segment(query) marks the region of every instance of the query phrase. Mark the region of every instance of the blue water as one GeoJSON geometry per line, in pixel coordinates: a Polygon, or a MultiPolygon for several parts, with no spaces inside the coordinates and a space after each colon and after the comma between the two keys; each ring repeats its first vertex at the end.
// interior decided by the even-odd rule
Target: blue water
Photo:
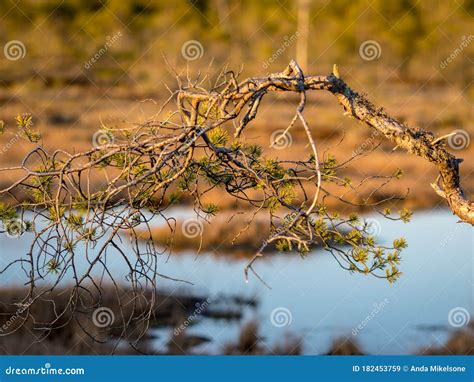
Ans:
{"type": "MultiPolygon", "coordinates": [[[[218,353],[226,343],[237,340],[241,324],[252,319],[259,321],[262,338],[269,347],[284,340],[285,336],[290,333],[303,339],[305,354],[319,354],[327,351],[333,339],[341,336],[356,340],[364,351],[373,354],[410,354],[427,345],[442,345],[454,329],[447,319],[452,309],[464,308],[473,315],[473,255],[474,235],[470,225],[457,223],[458,219],[446,210],[434,210],[427,212],[416,212],[410,224],[390,221],[374,216],[380,226],[378,241],[390,243],[395,238],[405,236],[409,246],[402,252],[401,279],[391,286],[387,281],[342,270],[328,253],[317,250],[304,259],[295,254],[267,256],[256,263],[255,269],[272,289],[268,289],[253,276],[246,284],[243,273],[247,260],[236,260],[224,255],[201,253],[198,257],[192,252],[159,258],[159,270],[163,274],[193,282],[193,286],[162,279],[158,287],[171,293],[185,289],[213,298],[219,295],[226,294],[256,297],[259,303],[256,309],[246,308],[241,322],[227,322],[197,317],[196,324],[187,329],[187,333],[210,337],[211,341],[196,348],[195,352],[218,353]],[[287,326],[272,325],[271,313],[276,309],[281,312],[287,326]]],[[[4,265],[11,259],[27,252],[28,235],[24,235],[21,240],[0,236],[0,265],[4,265]]],[[[0,277],[0,287],[21,285],[25,279],[17,266],[0,277]]],[[[123,262],[109,258],[109,265],[117,280],[125,278],[123,262]]],[[[154,329],[156,347],[160,348],[169,338],[171,329],[154,329]]]]}

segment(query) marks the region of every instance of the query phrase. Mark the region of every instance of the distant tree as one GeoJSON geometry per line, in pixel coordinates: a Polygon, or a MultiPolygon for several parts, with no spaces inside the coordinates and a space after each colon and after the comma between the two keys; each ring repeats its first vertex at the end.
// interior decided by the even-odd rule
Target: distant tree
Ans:
{"type": "Polygon", "coordinates": [[[402,78],[407,78],[410,64],[418,52],[420,43],[424,38],[423,16],[419,8],[417,1],[411,0],[391,1],[377,0],[374,4],[381,16],[376,22],[380,25],[376,28],[384,35],[386,35],[390,44],[389,48],[399,60],[399,73],[402,78]]]}
{"type": "Polygon", "coordinates": [[[299,37],[297,41],[297,60],[301,66],[303,70],[308,70],[309,37],[310,33],[310,10],[311,0],[298,0],[297,7],[298,5],[298,22],[297,29],[299,33],[299,37]]]}

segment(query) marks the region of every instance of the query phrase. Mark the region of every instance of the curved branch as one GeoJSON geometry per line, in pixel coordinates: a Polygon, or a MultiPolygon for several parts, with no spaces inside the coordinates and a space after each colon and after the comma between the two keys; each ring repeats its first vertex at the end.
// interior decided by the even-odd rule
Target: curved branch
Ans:
{"type": "MultiPolygon", "coordinates": [[[[331,92],[348,113],[353,117],[363,122],[368,126],[375,129],[397,146],[434,164],[439,170],[440,187],[438,182],[431,184],[436,193],[445,199],[453,212],[464,222],[474,225],[474,204],[465,198],[460,183],[459,164],[463,161],[447,152],[443,137],[436,139],[432,133],[418,129],[411,128],[385,113],[382,108],[377,108],[364,96],[354,91],[341,79],[336,65],[334,66],[333,73],[328,76],[304,76],[296,74],[294,68],[299,68],[295,61],[291,61],[287,69],[280,73],[272,74],[266,77],[256,77],[245,80],[232,90],[227,90],[222,93],[210,93],[205,96],[209,98],[221,98],[226,106],[231,99],[235,103],[235,107],[222,118],[228,120],[236,117],[252,97],[257,97],[259,101],[264,94],[271,91],[282,91],[303,92],[309,90],[325,90],[331,92]]],[[[246,115],[236,131],[237,137],[249,121],[254,118],[246,115]]],[[[188,94],[192,99],[197,94],[188,94]]]]}
{"type": "Polygon", "coordinates": [[[452,211],[464,222],[474,225],[474,204],[465,199],[460,183],[459,164],[463,161],[448,152],[443,140],[435,139],[432,133],[417,129],[412,129],[388,115],[381,109],[375,107],[362,95],[355,92],[341,79],[332,74],[326,79],[330,84],[327,89],[334,94],[344,109],[357,119],[381,133],[398,147],[418,156],[432,163],[438,168],[442,189],[436,184],[431,184],[435,191],[446,200],[452,211]]]}

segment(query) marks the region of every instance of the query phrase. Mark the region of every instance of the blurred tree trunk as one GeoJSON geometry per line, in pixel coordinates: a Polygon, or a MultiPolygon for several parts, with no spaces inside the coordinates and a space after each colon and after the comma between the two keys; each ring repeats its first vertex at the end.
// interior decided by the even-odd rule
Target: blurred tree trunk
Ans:
{"type": "Polygon", "coordinates": [[[242,40],[242,35],[240,32],[236,32],[236,25],[232,17],[233,17],[234,10],[236,14],[242,14],[240,2],[235,3],[231,4],[229,0],[213,0],[213,4],[214,4],[217,11],[217,15],[219,22],[219,27],[225,35],[228,40],[230,44],[230,51],[233,57],[244,57],[244,52],[242,48],[245,44],[242,40]]]}
{"type": "Polygon", "coordinates": [[[230,24],[229,11],[228,1],[226,0],[215,0],[215,3],[220,26],[223,31],[231,37],[232,35],[231,31],[232,29],[230,24]]]}
{"type": "Polygon", "coordinates": [[[308,54],[309,48],[308,46],[310,14],[310,8],[311,0],[298,0],[298,10],[297,29],[298,33],[297,50],[297,61],[303,71],[308,70],[308,54]]]}

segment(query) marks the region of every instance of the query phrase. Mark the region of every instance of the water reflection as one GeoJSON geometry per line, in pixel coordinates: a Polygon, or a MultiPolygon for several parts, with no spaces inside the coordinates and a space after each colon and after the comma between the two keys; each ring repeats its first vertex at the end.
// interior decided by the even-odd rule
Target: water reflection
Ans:
{"type": "MultiPolygon", "coordinates": [[[[192,282],[194,286],[188,286],[166,279],[160,281],[159,288],[171,294],[184,291],[205,296],[224,305],[222,296],[235,296],[259,302],[257,306],[229,302],[226,307],[210,304],[208,312],[231,312],[238,305],[240,313],[233,319],[223,319],[208,313],[202,315],[186,329],[186,334],[208,338],[193,348],[195,352],[220,353],[225,346],[235,341],[243,324],[252,321],[258,322],[260,336],[264,346],[273,347],[289,333],[303,338],[303,354],[326,354],[334,338],[342,337],[356,340],[365,352],[373,354],[402,354],[413,353],[424,347],[445,342],[453,328],[448,322],[448,314],[453,308],[462,307],[473,313],[472,285],[473,265],[473,234],[471,226],[456,223],[458,219],[445,210],[415,213],[411,223],[394,222],[375,217],[380,224],[379,240],[389,241],[402,235],[406,237],[409,246],[402,254],[401,270],[405,274],[393,286],[382,280],[358,274],[352,275],[341,269],[329,254],[317,249],[304,259],[295,254],[268,255],[256,265],[256,269],[272,289],[267,288],[253,277],[247,285],[242,274],[247,260],[201,253],[197,258],[192,251],[169,257],[163,256],[158,260],[161,273],[192,282]],[[287,314],[285,324],[275,323],[274,312],[280,310],[287,314]]],[[[0,241],[1,261],[3,265],[19,254],[27,253],[28,237],[16,240],[1,236],[0,241]]],[[[18,286],[26,279],[17,266],[0,277],[0,287],[18,286]]],[[[160,349],[169,341],[173,327],[152,328],[153,348],[160,349]]],[[[109,259],[109,267],[118,280],[126,278],[126,271],[121,262],[109,259]]]]}

